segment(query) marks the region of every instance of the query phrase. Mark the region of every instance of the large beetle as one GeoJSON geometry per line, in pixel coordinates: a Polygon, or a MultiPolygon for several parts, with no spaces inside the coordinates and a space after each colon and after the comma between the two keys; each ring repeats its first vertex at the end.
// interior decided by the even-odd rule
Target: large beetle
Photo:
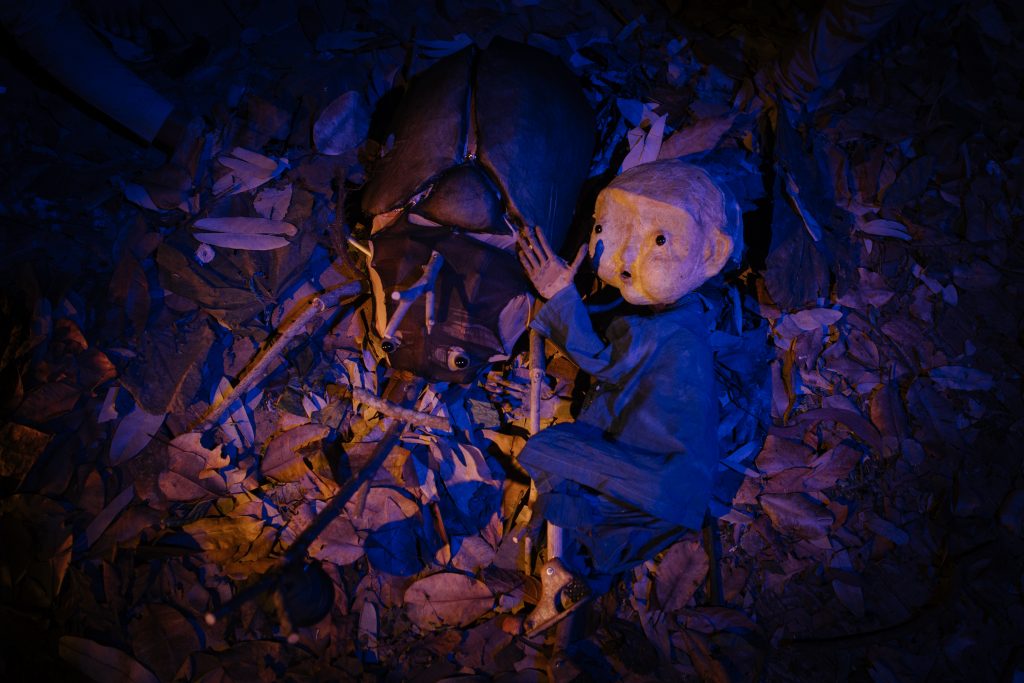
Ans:
{"type": "Polygon", "coordinates": [[[530,287],[515,256],[514,226],[538,226],[556,249],[564,242],[582,183],[587,175],[595,139],[594,116],[575,76],[557,58],[537,48],[497,38],[484,50],[471,46],[441,60],[414,77],[394,114],[392,148],[372,167],[370,178],[363,190],[362,209],[375,220],[371,238],[370,277],[375,297],[372,348],[392,366],[434,381],[468,382],[490,361],[506,358],[525,325],[531,301],[530,287]]]}

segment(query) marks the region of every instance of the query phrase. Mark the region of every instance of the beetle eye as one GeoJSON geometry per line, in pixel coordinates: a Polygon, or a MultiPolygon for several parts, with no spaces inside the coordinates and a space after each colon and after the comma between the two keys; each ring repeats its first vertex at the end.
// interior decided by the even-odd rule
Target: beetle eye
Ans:
{"type": "Polygon", "coordinates": [[[594,232],[598,234],[600,234],[603,230],[603,229],[602,225],[598,224],[594,226],[594,232]]]}
{"type": "Polygon", "coordinates": [[[664,235],[663,234],[659,234],[658,236],[657,234],[655,241],[658,246],[662,246],[666,243],[666,239],[664,235]]]}

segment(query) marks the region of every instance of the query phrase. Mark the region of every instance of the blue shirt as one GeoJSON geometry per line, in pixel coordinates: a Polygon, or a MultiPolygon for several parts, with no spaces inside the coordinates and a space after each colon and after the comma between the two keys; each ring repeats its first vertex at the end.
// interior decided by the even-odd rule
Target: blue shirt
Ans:
{"type": "Polygon", "coordinates": [[[695,294],[688,295],[671,308],[647,315],[633,315],[614,318],[603,340],[594,330],[587,312],[574,286],[565,288],[548,301],[530,325],[552,340],[583,370],[594,377],[594,385],[575,424],[552,427],[533,437],[519,460],[529,470],[548,478],[572,480],[662,519],[696,529],[701,526],[718,460],[717,430],[718,410],[712,358],[702,306],[695,294]]]}

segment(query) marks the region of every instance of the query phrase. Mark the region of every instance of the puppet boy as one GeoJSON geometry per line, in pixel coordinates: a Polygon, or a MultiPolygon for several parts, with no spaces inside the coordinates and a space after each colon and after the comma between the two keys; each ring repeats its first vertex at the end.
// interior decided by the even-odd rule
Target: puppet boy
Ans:
{"type": "MultiPolygon", "coordinates": [[[[573,281],[585,253],[582,246],[571,265],[557,257],[542,235],[526,229],[519,239],[520,260],[539,294],[547,300],[531,325],[561,347],[579,367],[594,379],[577,421],[553,426],[532,437],[518,459],[533,477],[540,493],[535,514],[563,529],[589,553],[589,567],[573,566],[574,572],[608,576],[654,556],[687,529],[701,528],[718,458],[717,443],[718,409],[711,356],[702,305],[693,291],[722,270],[739,241],[738,207],[701,168],[672,159],[637,166],[621,174],[599,194],[588,252],[600,280],[619,289],[626,302],[645,307],[645,312],[614,319],[603,336],[596,334],[573,281]]],[[[526,621],[527,631],[538,632],[569,611],[588,590],[555,556],[541,569],[542,597],[537,609],[526,621]]]]}

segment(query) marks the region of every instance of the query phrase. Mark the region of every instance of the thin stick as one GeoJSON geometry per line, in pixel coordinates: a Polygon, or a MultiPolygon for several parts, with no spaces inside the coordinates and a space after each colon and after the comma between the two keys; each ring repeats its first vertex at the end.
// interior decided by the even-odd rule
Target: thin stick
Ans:
{"type": "MultiPolygon", "coordinates": [[[[422,276],[407,290],[400,292],[392,292],[391,298],[400,302],[389,322],[383,335],[384,339],[391,339],[394,335],[403,318],[416,300],[420,295],[431,291],[434,285],[439,271],[443,262],[443,257],[435,250],[424,267],[422,276]]],[[[428,318],[433,316],[430,310],[433,305],[432,297],[427,303],[429,314],[428,318]]],[[[433,321],[428,319],[428,325],[432,327],[433,321]]]]}
{"type": "Polygon", "coordinates": [[[309,547],[334,519],[338,517],[348,502],[362,486],[374,476],[391,453],[406,425],[402,420],[395,420],[390,426],[381,441],[378,443],[371,461],[361,468],[355,477],[347,481],[331,501],[324,507],[313,521],[298,536],[284,554],[285,565],[304,561],[309,547]]]}
{"type": "Polygon", "coordinates": [[[395,418],[412,425],[428,428],[440,432],[451,433],[452,429],[448,421],[442,417],[400,406],[376,395],[368,390],[355,387],[352,390],[353,402],[366,405],[389,417],[395,418]]]}
{"type": "Polygon", "coordinates": [[[243,374],[242,378],[232,390],[209,408],[192,431],[206,431],[213,427],[226,410],[269,374],[288,345],[316,315],[337,305],[343,298],[357,296],[362,290],[362,284],[352,281],[312,299],[306,306],[289,324],[279,331],[278,336],[272,344],[261,352],[243,374]]]}

